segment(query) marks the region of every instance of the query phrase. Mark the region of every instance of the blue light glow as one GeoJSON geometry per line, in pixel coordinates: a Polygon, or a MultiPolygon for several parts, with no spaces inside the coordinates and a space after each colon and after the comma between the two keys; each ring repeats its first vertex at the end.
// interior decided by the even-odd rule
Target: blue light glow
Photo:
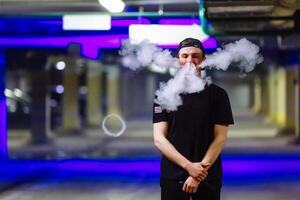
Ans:
{"type": "Polygon", "coordinates": [[[8,158],[7,157],[7,126],[6,107],[6,98],[4,94],[5,86],[5,55],[4,50],[0,49],[0,160],[8,158]]]}
{"type": "MultiPolygon", "coordinates": [[[[138,158],[134,159],[126,158],[104,159],[93,160],[89,159],[79,160],[81,159],[57,160],[30,160],[2,162],[0,168],[1,173],[0,182],[15,180],[17,175],[23,175],[36,172],[36,174],[40,175],[40,173],[51,175],[58,174],[64,174],[63,181],[108,181],[116,181],[120,182],[124,181],[129,182],[139,181],[150,182],[156,181],[158,182],[160,174],[160,164],[159,157],[155,157],[151,158],[138,158]]],[[[231,157],[226,156],[223,160],[224,176],[223,175],[224,183],[228,185],[241,184],[254,184],[267,182],[286,181],[300,181],[300,156],[297,154],[290,155],[286,154],[278,155],[262,155],[259,159],[256,154],[251,157],[243,155],[231,157]]]]}

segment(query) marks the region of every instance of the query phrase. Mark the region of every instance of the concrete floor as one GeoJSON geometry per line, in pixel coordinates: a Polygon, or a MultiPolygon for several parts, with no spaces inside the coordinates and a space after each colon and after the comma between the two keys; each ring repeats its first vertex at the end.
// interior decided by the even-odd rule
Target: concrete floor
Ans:
{"type": "MultiPolygon", "coordinates": [[[[110,183],[78,183],[60,182],[49,180],[45,181],[25,184],[12,190],[0,194],[0,200],[7,200],[64,200],[68,199],[77,200],[156,200],[160,199],[160,189],[158,185],[153,183],[146,184],[128,183],[130,184],[110,183]]],[[[266,183],[257,185],[245,186],[247,185],[239,186],[224,186],[222,193],[222,200],[296,200],[300,200],[300,192],[299,190],[300,182],[278,182],[274,183],[266,183]]]]}
{"type": "MultiPolygon", "coordinates": [[[[272,170],[268,172],[268,168],[262,168],[263,171],[247,175],[248,171],[244,171],[243,180],[235,180],[238,176],[234,175],[234,170],[228,171],[224,171],[225,179],[222,194],[222,200],[300,200],[300,174],[298,170],[288,175],[287,171],[296,169],[290,166],[295,160],[299,165],[300,161],[300,147],[287,144],[290,138],[284,137],[275,137],[276,133],[276,129],[267,125],[258,117],[249,115],[243,117],[240,121],[236,121],[238,125],[232,128],[229,134],[230,138],[223,153],[232,160],[228,162],[239,162],[241,158],[250,156],[251,165],[258,166],[264,159],[266,155],[273,166],[272,170]],[[261,178],[265,173],[269,175],[274,176],[274,178],[261,178]],[[275,166],[281,161],[280,170],[275,166]],[[289,163],[289,167],[285,168],[283,163],[289,163]],[[294,160],[290,160],[291,154],[294,160]],[[271,159],[275,156],[274,161],[271,159]],[[234,156],[238,154],[237,158],[234,156]]],[[[158,182],[158,176],[156,171],[153,179],[133,178],[125,181],[123,180],[118,181],[118,178],[111,179],[92,179],[95,177],[102,177],[104,173],[96,174],[90,174],[90,169],[80,170],[77,173],[66,170],[61,170],[59,166],[57,169],[51,172],[48,176],[19,184],[6,190],[0,192],[0,200],[64,200],[68,199],[77,200],[160,200],[160,190],[158,182]]],[[[40,146],[31,146],[22,140],[18,140],[19,136],[14,137],[11,131],[11,138],[15,139],[10,141],[10,153],[13,158],[23,158],[27,159],[39,157],[41,153],[46,155],[46,159],[58,158],[60,159],[69,158],[75,156],[83,158],[110,158],[119,157],[131,159],[142,156],[155,157],[157,170],[158,171],[158,151],[153,147],[151,129],[151,123],[130,123],[126,132],[120,138],[108,138],[98,131],[88,130],[84,137],[60,137],[56,138],[55,144],[40,146]]],[[[247,157],[243,162],[247,164],[247,157]]]]}

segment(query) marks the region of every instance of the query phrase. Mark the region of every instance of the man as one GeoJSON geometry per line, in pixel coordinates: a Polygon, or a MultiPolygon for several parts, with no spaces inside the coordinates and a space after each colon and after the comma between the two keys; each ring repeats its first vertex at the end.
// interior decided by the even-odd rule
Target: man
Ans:
{"type": "MultiPolygon", "coordinates": [[[[222,171],[220,155],[227,139],[228,125],[234,123],[228,96],[225,90],[214,84],[206,85],[205,89],[197,93],[183,94],[181,96],[183,104],[175,111],[169,112],[162,109],[159,105],[155,103],[153,109],[153,124],[154,144],[160,150],[163,155],[161,162],[161,177],[160,181],[161,189],[161,200],[181,200],[185,199],[202,200],[219,200],[222,183],[222,171]]],[[[182,66],[187,63],[194,64],[197,68],[198,76],[201,77],[201,69],[198,67],[205,58],[204,48],[202,44],[198,39],[188,38],[179,43],[178,54],[179,61],[182,66]]]]}

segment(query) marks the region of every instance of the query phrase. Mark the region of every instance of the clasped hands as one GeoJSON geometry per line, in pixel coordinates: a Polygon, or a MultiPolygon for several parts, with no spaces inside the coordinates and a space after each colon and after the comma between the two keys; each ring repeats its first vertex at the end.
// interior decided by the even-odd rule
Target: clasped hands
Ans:
{"type": "Polygon", "coordinates": [[[202,181],[207,177],[208,173],[209,163],[194,162],[196,163],[191,163],[186,166],[185,168],[186,170],[189,174],[190,175],[186,180],[184,184],[182,189],[184,192],[191,193],[195,193],[201,181],[202,181]]]}

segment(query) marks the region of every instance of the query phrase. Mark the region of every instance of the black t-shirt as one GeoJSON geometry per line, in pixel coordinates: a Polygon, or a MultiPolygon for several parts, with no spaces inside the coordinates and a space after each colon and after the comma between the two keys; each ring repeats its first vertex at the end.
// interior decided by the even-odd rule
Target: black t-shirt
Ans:
{"type": "MultiPolygon", "coordinates": [[[[215,84],[211,84],[201,91],[202,92],[181,95],[183,104],[177,108],[177,111],[168,112],[162,109],[158,104],[154,103],[153,110],[153,123],[156,123],[164,121],[168,123],[168,131],[167,138],[172,145],[185,157],[192,162],[200,162],[203,158],[214,138],[214,124],[227,125],[234,123],[230,104],[228,96],[225,90],[215,84]]],[[[163,156],[161,162],[161,179],[187,180],[188,173],[182,168],[169,160],[163,156]]],[[[208,171],[208,176],[206,181],[217,187],[221,187],[222,179],[222,169],[220,155],[218,158],[208,171]]]]}

